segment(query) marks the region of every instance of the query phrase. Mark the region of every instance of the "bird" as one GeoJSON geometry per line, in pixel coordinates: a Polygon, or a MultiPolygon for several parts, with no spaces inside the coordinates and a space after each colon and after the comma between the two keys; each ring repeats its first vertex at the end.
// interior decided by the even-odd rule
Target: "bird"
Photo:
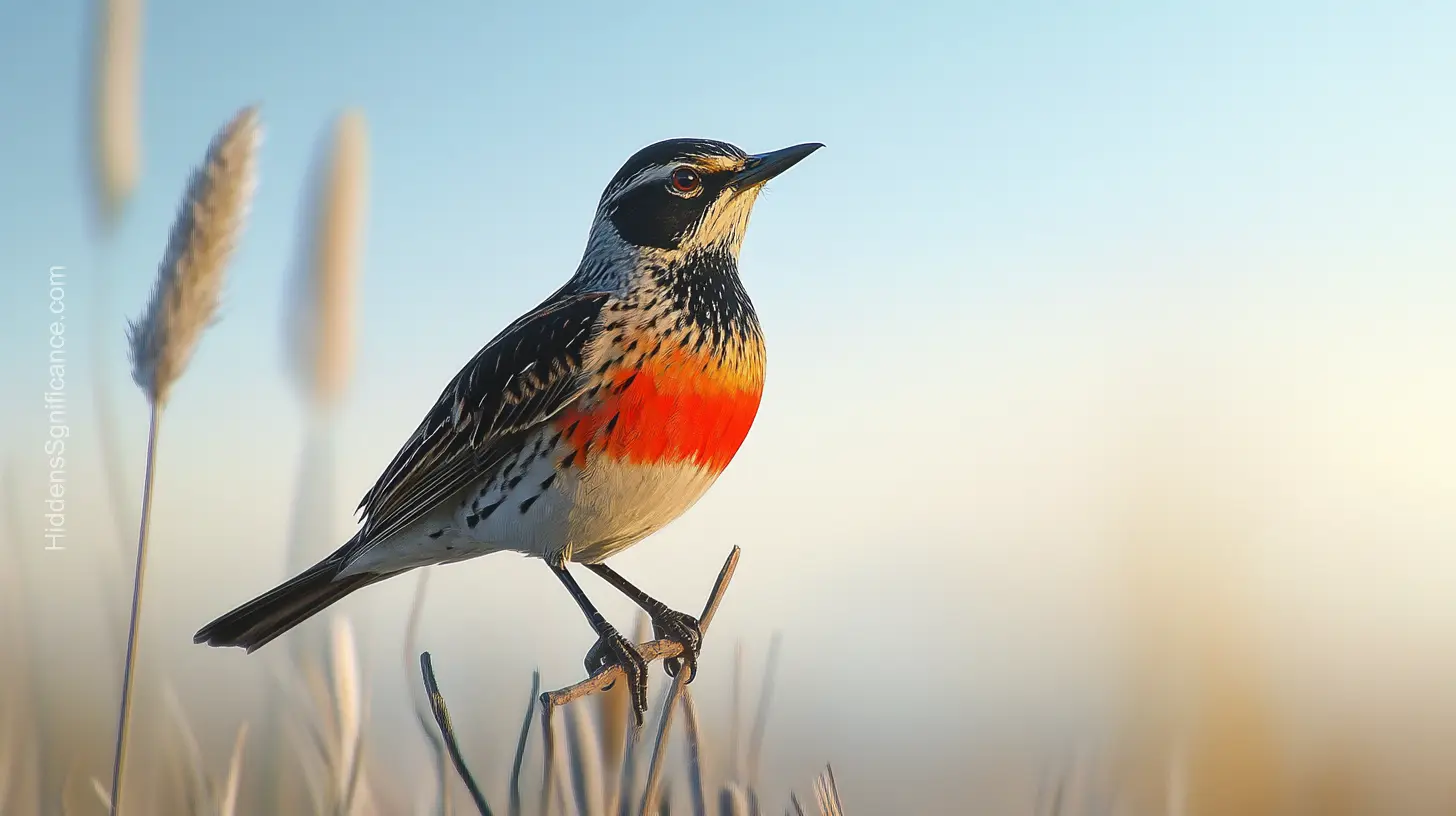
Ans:
{"type": "Polygon", "coordinates": [[[647,706],[647,665],[638,651],[594,606],[567,565],[580,564],[647,612],[657,637],[681,643],[683,653],[665,664],[670,676],[695,677],[702,636],[698,620],[651,597],[605,563],[681,516],[705,494],[739,451],[759,411],[765,380],[766,349],[762,327],[739,275],[738,260],[752,209],[765,184],[824,146],[811,142],[753,156],[724,141],[676,137],[641,148],[621,165],[599,198],[580,263],[564,285],[498,333],[459,370],[356,507],[360,528],[345,544],[310,568],[202,627],[193,642],[255,651],[342,598],[364,587],[419,567],[450,563],[504,551],[543,559],[570,594],[598,637],[584,660],[589,674],[613,665],[622,667],[639,726],[647,706]]]}

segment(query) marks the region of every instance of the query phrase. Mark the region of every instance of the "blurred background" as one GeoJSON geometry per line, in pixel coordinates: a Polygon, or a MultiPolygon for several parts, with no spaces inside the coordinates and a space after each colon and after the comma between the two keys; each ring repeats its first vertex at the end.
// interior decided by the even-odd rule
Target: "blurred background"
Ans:
{"type": "MultiPolygon", "coordinates": [[[[146,442],[147,402],[130,382],[124,328],[146,303],[187,178],[217,130],[242,106],[259,103],[258,189],[228,275],[221,313],[174,392],[161,436],[135,706],[143,745],[167,745],[174,720],[188,724],[206,768],[225,770],[239,723],[249,722],[241,812],[267,812],[248,772],[277,758],[264,735],[289,658],[328,657],[326,620],[255,655],[191,645],[193,631],[349,537],[355,504],[459,367],[511,319],[552,291],[574,271],[601,188],[631,152],[662,138],[703,135],[759,152],[812,140],[828,147],[774,183],[757,207],[740,266],[767,333],[770,372],[759,420],[736,461],[696,509],[613,564],[674,607],[696,609],[733,544],[744,552],[692,686],[708,733],[724,740],[732,727],[735,643],[755,690],[774,634],[783,636],[758,786],[771,813],[831,762],[848,813],[1456,814],[1456,153],[1456,7],[1438,3],[941,3],[528,4],[150,3],[138,9],[136,183],[111,216],[99,217],[92,164],[101,3],[7,4],[0,12],[0,453],[4,506],[0,747],[11,784],[47,799],[39,812],[101,813],[89,779],[108,780],[146,442]],[[327,429],[310,420],[291,373],[298,342],[288,328],[320,147],[346,109],[367,120],[367,202],[355,280],[352,376],[327,429]],[[48,550],[48,378],[55,266],[65,266],[65,548],[48,550]]],[[[431,571],[415,647],[432,653],[467,755],[492,794],[502,793],[534,668],[548,689],[576,682],[593,634],[541,564],[505,554],[431,571]]],[[[372,802],[378,813],[426,812],[436,771],[412,707],[421,691],[404,639],[417,579],[411,575],[359,592],[333,609],[354,627],[372,802]]],[[[165,786],[161,748],[130,760],[138,787],[165,786]]],[[[585,586],[623,628],[635,611],[594,581],[585,586]]]]}

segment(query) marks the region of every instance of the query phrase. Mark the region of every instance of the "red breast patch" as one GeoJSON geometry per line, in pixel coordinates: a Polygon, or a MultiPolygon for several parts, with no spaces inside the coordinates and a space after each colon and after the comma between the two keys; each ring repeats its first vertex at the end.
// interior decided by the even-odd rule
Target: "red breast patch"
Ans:
{"type": "Polygon", "coordinates": [[[692,462],[713,472],[723,471],[742,445],[756,416],[762,393],[761,379],[714,376],[721,368],[711,358],[677,351],[649,359],[640,368],[609,371],[602,391],[607,395],[584,413],[578,405],[566,410],[557,422],[565,431],[565,439],[581,456],[604,455],[633,464],[692,462]]]}

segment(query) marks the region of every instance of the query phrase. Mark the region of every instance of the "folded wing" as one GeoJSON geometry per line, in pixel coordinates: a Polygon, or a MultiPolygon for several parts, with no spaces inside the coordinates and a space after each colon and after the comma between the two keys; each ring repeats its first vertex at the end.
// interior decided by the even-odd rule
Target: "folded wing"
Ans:
{"type": "Polygon", "coordinates": [[[479,352],[446,387],[426,417],[358,505],[365,523],[355,543],[357,553],[405,528],[453,494],[488,474],[514,449],[512,443],[550,419],[577,398],[587,385],[582,366],[587,346],[599,327],[602,310],[611,293],[600,292],[557,297],[513,323],[479,352]]]}

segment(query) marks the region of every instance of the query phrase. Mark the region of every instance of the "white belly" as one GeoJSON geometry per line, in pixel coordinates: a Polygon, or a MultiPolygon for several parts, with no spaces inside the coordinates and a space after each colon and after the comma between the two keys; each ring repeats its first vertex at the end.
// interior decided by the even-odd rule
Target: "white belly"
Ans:
{"type": "Polygon", "coordinates": [[[632,465],[599,458],[585,469],[558,470],[552,478],[555,458],[544,457],[527,468],[514,489],[509,487],[514,476],[495,489],[466,503],[456,515],[455,528],[482,552],[506,550],[542,557],[558,557],[564,553],[568,560],[591,563],[600,561],[654,533],[684,513],[706,492],[717,476],[691,464],[659,465],[632,465]],[[470,516],[499,501],[499,505],[472,528],[469,524],[470,516]],[[550,477],[550,485],[544,490],[540,487],[550,477]]]}
{"type": "Polygon", "coordinates": [[[683,514],[711,487],[718,474],[691,463],[635,465],[597,456],[585,467],[560,468],[566,448],[547,448],[545,436],[528,441],[521,455],[495,477],[472,487],[451,504],[358,556],[345,573],[392,572],[428,565],[463,560],[495,552],[512,551],[543,558],[565,557],[574,562],[597,563],[652,534],[683,514]]]}

